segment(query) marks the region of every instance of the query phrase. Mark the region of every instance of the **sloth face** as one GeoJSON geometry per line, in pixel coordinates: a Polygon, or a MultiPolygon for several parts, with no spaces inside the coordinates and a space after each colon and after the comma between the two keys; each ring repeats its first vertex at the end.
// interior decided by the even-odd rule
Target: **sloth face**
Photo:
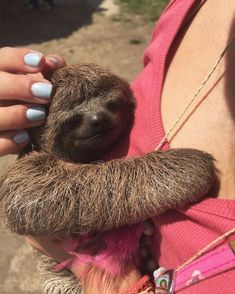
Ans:
{"type": "Polygon", "coordinates": [[[99,160],[118,141],[132,124],[134,116],[135,103],[131,91],[127,82],[96,65],[78,65],[80,66],[67,67],[57,72],[53,79],[55,87],[55,95],[50,106],[48,118],[42,135],[41,144],[43,149],[67,161],[85,163],[99,160]]]}
{"type": "Polygon", "coordinates": [[[119,97],[111,101],[104,102],[99,97],[97,101],[91,100],[85,105],[82,104],[71,111],[71,114],[65,116],[66,118],[62,120],[62,114],[57,127],[58,131],[55,135],[53,141],[54,143],[51,147],[51,152],[66,160],[74,162],[81,162],[85,163],[98,160],[113,146],[124,133],[133,120],[133,114],[130,108],[130,104],[126,103],[125,99],[119,97]]]}

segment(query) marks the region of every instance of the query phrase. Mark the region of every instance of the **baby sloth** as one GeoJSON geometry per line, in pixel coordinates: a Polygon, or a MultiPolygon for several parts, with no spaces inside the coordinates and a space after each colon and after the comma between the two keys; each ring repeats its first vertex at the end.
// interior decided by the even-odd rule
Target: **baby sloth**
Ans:
{"type": "MultiPolygon", "coordinates": [[[[42,136],[38,142],[36,147],[66,161],[77,163],[84,163],[93,162],[102,159],[102,157],[120,138],[132,124],[134,116],[135,102],[127,82],[96,65],[92,64],[82,64],[84,65],[69,66],[62,70],[57,71],[53,77],[53,83],[56,90],[56,94],[50,107],[50,111],[46,125],[41,132],[42,136]]],[[[38,136],[37,132],[33,131],[32,136],[37,140],[38,136]]]]}
{"type": "MultiPolygon", "coordinates": [[[[110,273],[100,264],[95,264],[96,268],[115,280],[115,275],[123,276],[129,264],[138,262],[136,258],[142,229],[141,222],[168,209],[180,208],[197,200],[208,192],[214,179],[214,166],[212,157],[206,153],[191,149],[179,149],[147,153],[136,158],[118,159],[101,162],[102,157],[129,132],[134,120],[135,101],[127,82],[109,71],[95,64],[78,64],[61,69],[54,73],[52,78],[55,94],[49,107],[47,120],[44,126],[30,130],[34,151],[23,156],[13,164],[0,180],[0,212],[5,226],[18,234],[35,236],[46,235],[66,240],[79,240],[73,250],[77,259],[79,258],[80,235],[101,234],[106,244],[103,249],[108,251],[112,258],[112,251],[107,240],[118,240],[123,231],[123,236],[128,236],[128,240],[124,238],[120,240],[122,252],[117,252],[119,247],[115,247],[117,258],[110,259],[114,264],[110,273]],[[131,248],[125,255],[123,248],[131,248]],[[116,235],[113,230],[119,228],[116,235]],[[133,244],[129,245],[131,239],[133,244]]],[[[70,272],[65,270],[58,273],[51,271],[52,260],[43,261],[44,277],[44,291],[51,294],[80,293],[79,285],[70,272]]],[[[88,263],[92,266],[92,257],[88,263]]]]}

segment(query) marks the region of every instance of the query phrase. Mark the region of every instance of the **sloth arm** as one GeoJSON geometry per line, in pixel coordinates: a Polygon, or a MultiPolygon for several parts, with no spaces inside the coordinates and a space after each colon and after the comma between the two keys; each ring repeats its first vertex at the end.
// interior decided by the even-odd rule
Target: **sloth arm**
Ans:
{"type": "Polygon", "coordinates": [[[191,149],[174,149],[163,152],[152,152],[137,158],[112,160],[105,163],[85,164],[73,164],[65,162],[45,153],[34,152],[16,161],[0,180],[0,211],[4,223],[11,231],[26,235],[70,235],[76,233],[81,234],[112,229],[123,225],[136,223],[170,209],[179,208],[197,200],[209,190],[214,179],[214,166],[212,157],[204,152],[191,149]]]}

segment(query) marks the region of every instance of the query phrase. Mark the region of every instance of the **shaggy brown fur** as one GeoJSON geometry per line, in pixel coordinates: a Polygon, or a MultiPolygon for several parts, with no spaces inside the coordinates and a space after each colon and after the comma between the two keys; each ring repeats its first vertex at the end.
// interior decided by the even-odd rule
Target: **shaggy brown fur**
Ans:
{"type": "Polygon", "coordinates": [[[79,283],[79,282],[72,273],[68,270],[63,270],[59,272],[55,272],[51,270],[57,263],[52,259],[46,256],[41,256],[40,258],[39,256],[38,268],[41,277],[42,283],[42,289],[44,293],[49,294],[80,294],[82,293],[82,289],[79,283]]]}
{"type": "Polygon", "coordinates": [[[135,102],[128,83],[109,71],[95,64],[80,64],[78,65],[68,66],[55,72],[52,78],[55,94],[51,104],[47,121],[45,126],[31,131],[31,136],[35,149],[43,150],[67,161],[85,163],[100,160],[105,153],[118,141],[131,126],[134,118],[135,102]]]}
{"type": "MultiPolygon", "coordinates": [[[[53,99],[45,126],[34,129],[31,133],[35,151],[23,157],[13,164],[7,172],[0,180],[0,213],[5,224],[11,231],[26,235],[51,235],[67,237],[75,233],[82,234],[107,230],[128,224],[134,224],[172,208],[178,208],[197,200],[209,190],[214,179],[214,169],[213,160],[211,156],[203,152],[191,149],[179,149],[162,152],[152,152],[137,158],[113,160],[104,163],[98,162],[90,163],[101,158],[105,152],[111,148],[132,125],[134,114],[135,103],[127,82],[96,65],[78,65],[64,68],[54,74],[55,95],[53,99]]],[[[45,288],[47,293],[70,293],[69,287],[80,291],[73,278],[67,276],[67,271],[56,275],[57,279],[49,275],[45,288]],[[63,281],[59,288],[51,284],[63,281]]]]}
{"type": "Polygon", "coordinates": [[[178,208],[196,200],[207,192],[211,185],[213,178],[213,167],[212,158],[207,154],[199,151],[187,149],[178,149],[165,152],[153,152],[138,158],[113,160],[106,163],[86,164],[69,164],[51,155],[44,153],[34,152],[17,161],[1,179],[1,214],[6,225],[11,231],[26,235],[44,235],[49,234],[58,235],[85,234],[90,232],[107,230],[127,224],[133,224],[172,208],[178,208]]]}

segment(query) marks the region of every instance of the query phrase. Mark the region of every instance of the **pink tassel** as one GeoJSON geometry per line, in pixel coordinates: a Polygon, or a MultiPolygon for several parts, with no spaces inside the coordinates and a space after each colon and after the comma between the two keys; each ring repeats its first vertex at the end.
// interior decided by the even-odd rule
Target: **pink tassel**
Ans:
{"type": "Polygon", "coordinates": [[[140,224],[132,226],[126,226],[109,232],[101,233],[93,237],[77,237],[63,241],[60,247],[75,257],[57,265],[54,269],[58,271],[71,266],[78,266],[85,265],[84,269],[83,278],[88,273],[92,266],[112,276],[119,277],[125,274],[125,271],[129,265],[138,265],[138,255],[139,243],[143,229],[143,224],[140,224]],[[94,253],[95,250],[99,251],[94,253]]]}

